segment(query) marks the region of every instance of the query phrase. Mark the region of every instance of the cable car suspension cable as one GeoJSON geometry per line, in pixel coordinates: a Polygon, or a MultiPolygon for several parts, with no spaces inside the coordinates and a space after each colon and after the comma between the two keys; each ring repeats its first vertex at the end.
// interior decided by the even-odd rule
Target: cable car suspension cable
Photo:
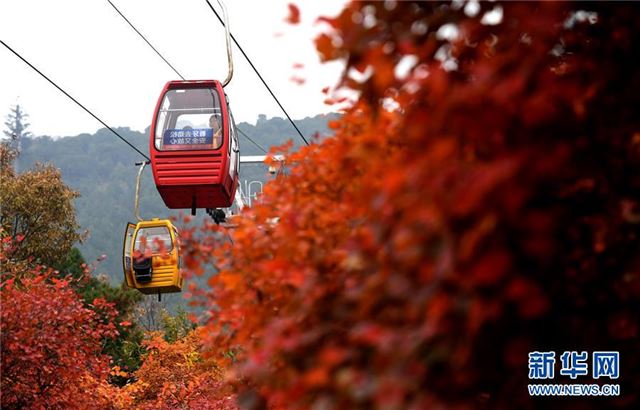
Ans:
{"type": "Polygon", "coordinates": [[[263,153],[268,154],[267,150],[265,150],[262,146],[257,143],[252,139],[245,133],[239,128],[236,128],[239,132],[242,135],[251,142],[263,152],[263,153]]]}
{"type": "Polygon", "coordinates": [[[119,138],[146,159],[150,161],[149,157],[133,145],[112,128],[103,121],[96,115],[88,109],[77,100],[68,93],[34,66],[17,52],[4,42],[5,41],[0,40],[0,43],[35,71],[55,87],[66,96],[74,102],[119,138]]]}
{"type": "Polygon", "coordinates": [[[106,0],[116,11],[129,25],[156,53],[182,80],[186,80],[168,61],[146,38],[124,15],[110,0],[106,0]]]}
{"type": "MultiPolygon", "coordinates": [[[[295,124],[289,115],[275,95],[258,71],[233,35],[234,34],[229,33],[231,38],[241,52],[252,68],[269,92],[281,109],[286,116],[289,121],[295,129],[307,146],[309,143],[295,124]]],[[[226,27],[222,19],[213,7],[209,1],[210,0],[205,0],[208,5],[223,26],[226,27]]]]}

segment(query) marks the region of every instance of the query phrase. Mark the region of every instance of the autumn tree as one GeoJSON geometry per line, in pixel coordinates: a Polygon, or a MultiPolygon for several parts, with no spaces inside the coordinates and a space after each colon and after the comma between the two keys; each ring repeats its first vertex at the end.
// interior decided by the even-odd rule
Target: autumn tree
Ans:
{"type": "Polygon", "coordinates": [[[638,63],[640,15],[630,3],[575,3],[351,2],[337,17],[323,19],[326,28],[315,43],[324,61],[339,60],[346,64],[340,86],[356,92],[358,99],[334,125],[335,137],[288,155],[289,175],[266,184],[262,203],[244,212],[231,244],[209,233],[221,229],[207,224],[201,233],[182,231],[187,248],[186,265],[197,274],[205,264],[216,264],[220,272],[209,280],[210,289],[191,289],[202,302],[209,318],[203,336],[213,355],[236,351],[234,368],[252,390],[276,408],[531,408],[537,404],[527,395],[527,353],[536,350],[620,350],[622,398],[546,403],[563,407],[637,407],[640,388],[638,342],[640,323],[640,116],[640,80],[638,63]]]}
{"type": "Polygon", "coordinates": [[[145,342],[146,352],[145,359],[141,367],[134,374],[136,381],[124,388],[124,392],[133,398],[136,407],[142,409],[173,408],[190,408],[219,410],[236,408],[235,403],[235,397],[230,387],[223,382],[219,366],[213,359],[203,357],[201,339],[194,329],[185,335],[170,342],[166,340],[168,335],[161,332],[152,332],[149,339],[145,342]]]}
{"type": "MultiPolygon", "coordinates": [[[[2,299],[1,323],[2,367],[1,391],[2,395],[2,407],[8,409],[31,408],[85,408],[88,403],[105,408],[111,405],[111,397],[117,391],[108,385],[107,380],[110,370],[110,358],[102,353],[102,340],[118,336],[113,319],[116,313],[112,305],[100,299],[94,300],[90,308],[84,306],[81,300],[70,286],[68,281],[57,279],[53,271],[37,267],[21,276],[20,284],[12,278],[0,284],[0,295],[2,299]]],[[[6,261],[4,253],[0,251],[0,262],[6,261]]],[[[8,241],[3,241],[3,250],[7,247],[8,241]]]]}
{"type": "Polygon", "coordinates": [[[0,156],[2,160],[0,174],[0,229],[4,236],[21,239],[14,242],[16,246],[9,258],[20,260],[33,258],[47,265],[54,265],[67,255],[74,243],[84,236],[78,233],[79,226],[76,220],[73,200],[78,197],[77,193],[64,184],[60,171],[53,166],[37,164],[33,169],[20,173],[15,173],[10,162],[15,157],[7,152],[8,148],[0,144],[0,156]]]}
{"type": "Polygon", "coordinates": [[[0,144],[0,178],[4,179],[5,178],[13,175],[13,164],[17,155],[15,151],[7,144],[3,143],[4,144],[0,144]]]}

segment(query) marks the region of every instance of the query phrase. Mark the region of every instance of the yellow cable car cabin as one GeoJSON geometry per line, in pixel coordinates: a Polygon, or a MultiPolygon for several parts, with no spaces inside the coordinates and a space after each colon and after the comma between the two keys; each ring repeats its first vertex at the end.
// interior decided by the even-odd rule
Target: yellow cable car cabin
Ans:
{"type": "Polygon", "coordinates": [[[155,218],[151,220],[141,221],[136,224],[128,223],[123,244],[123,266],[126,283],[131,288],[135,288],[145,294],[155,294],[181,292],[183,284],[183,276],[181,270],[181,259],[177,231],[170,220],[155,218]]]}

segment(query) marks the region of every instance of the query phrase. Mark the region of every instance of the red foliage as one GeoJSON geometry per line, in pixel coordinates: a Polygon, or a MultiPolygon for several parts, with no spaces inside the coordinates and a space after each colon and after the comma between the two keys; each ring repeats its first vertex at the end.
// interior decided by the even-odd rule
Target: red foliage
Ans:
{"type": "Polygon", "coordinates": [[[342,84],[359,92],[360,100],[333,127],[337,136],[288,156],[289,175],[266,186],[263,203],[245,212],[233,236],[233,246],[209,234],[194,240],[185,231],[190,267],[214,262],[221,272],[209,280],[212,289],[200,292],[210,317],[205,337],[213,351],[236,351],[237,369],[271,405],[292,408],[421,408],[441,406],[507,408],[534,406],[527,394],[527,352],[535,350],[620,350],[623,397],[609,400],[560,402],[560,406],[626,406],[637,401],[640,388],[638,344],[640,285],[640,226],[636,217],[640,200],[640,142],[638,54],[640,18],[629,4],[524,3],[483,3],[476,18],[447,3],[353,2],[335,19],[326,19],[331,29],[316,40],[324,60],[343,58],[347,64],[342,84]],[[571,7],[597,11],[597,23],[567,23],[571,7]],[[490,26],[480,23],[484,12],[499,5],[503,10],[502,23],[490,26]],[[396,65],[410,54],[416,62],[404,78],[396,77],[396,65]],[[437,34],[449,23],[458,26],[458,38],[449,41],[437,34]],[[364,74],[370,67],[372,75],[356,82],[351,69],[364,74]]]}
{"type": "Polygon", "coordinates": [[[289,3],[291,4],[288,4],[289,14],[285,21],[291,24],[298,24],[300,21],[300,12],[298,7],[294,4],[289,3]]]}
{"type": "Polygon", "coordinates": [[[161,409],[185,408],[219,410],[236,408],[234,395],[229,391],[229,387],[222,382],[219,367],[211,359],[206,360],[201,357],[201,344],[195,332],[191,333],[174,343],[167,343],[160,334],[155,334],[146,342],[147,356],[141,368],[135,372],[136,382],[124,387],[124,395],[130,398],[137,409],[161,409]]]}
{"type": "Polygon", "coordinates": [[[93,310],[84,307],[82,301],[65,280],[56,279],[51,271],[33,272],[21,278],[19,284],[10,279],[3,283],[1,291],[2,305],[1,319],[2,329],[1,343],[2,347],[2,408],[86,408],[87,403],[94,403],[96,407],[106,406],[111,402],[112,388],[107,385],[110,358],[102,353],[102,339],[118,336],[112,321],[116,314],[112,305],[98,299],[93,302],[93,310]]]}

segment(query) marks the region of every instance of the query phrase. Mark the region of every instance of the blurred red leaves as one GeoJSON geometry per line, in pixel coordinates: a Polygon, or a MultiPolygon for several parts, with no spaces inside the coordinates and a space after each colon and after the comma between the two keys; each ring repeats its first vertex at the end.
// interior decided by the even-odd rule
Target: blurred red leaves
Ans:
{"type": "Polygon", "coordinates": [[[298,24],[300,21],[300,13],[299,9],[295,4],[289,3],[288,5],[289,13],[288,17],[284,20],[288,23],[291,24],[298,24]]]}
{"type": "Polygon", "coordinates": [[[330,35],[322,34],[315,39],[316,47],[319,53],[322,60],[323,61],[331,60],[335,58],[336,54],[336,50],[333,44],[330,35]]]}
{"type": "MultiPolygon", "coordinates": [[[[237,352],[227,362],[244,386],[276,408],[393,408],[474,407],[480,403],[491,408],[531,407],[526,387],[526,352],[542,349],[620,349],[627,373],[625,392],[639,391],[640,381],[631,371],[640,364],[632,344],[610,344],[614,340],[637,341],[640,292],[639,226],[637,220],[640,186],[638,136],[639,77],[634,74],[638,18],[626,5],[585,4],[598,14],[598,24],[565,25],[573,4],[504,2],[502,24],[482,25],[482,15],[496,5],[482,2],[475,18],[448,4],[425,2],[352,2],[335,18],[320,18],[326,29],[315,40],[322,61],[341,59],[347,64],[340,85],[356,91],[361,98],[332,126],[336,136],[292,153],[285,148],[289,176],[267,183],[261,203],[244,212],[231,245],[204,228],[197,240],[186,241],[196,265],[214,263],[218,269],[199,299],[211,316],[202,333],[213,355],[226,350],[237,352]],[[409,54],[418,60],[404,77],[396,78],[396,65],[409,54]],[[458,27],[457,38],[448,40],[437,33],[446,25],[458,27]]],[[[626,401],[639,399],[633,392],[626,401]]]]}

